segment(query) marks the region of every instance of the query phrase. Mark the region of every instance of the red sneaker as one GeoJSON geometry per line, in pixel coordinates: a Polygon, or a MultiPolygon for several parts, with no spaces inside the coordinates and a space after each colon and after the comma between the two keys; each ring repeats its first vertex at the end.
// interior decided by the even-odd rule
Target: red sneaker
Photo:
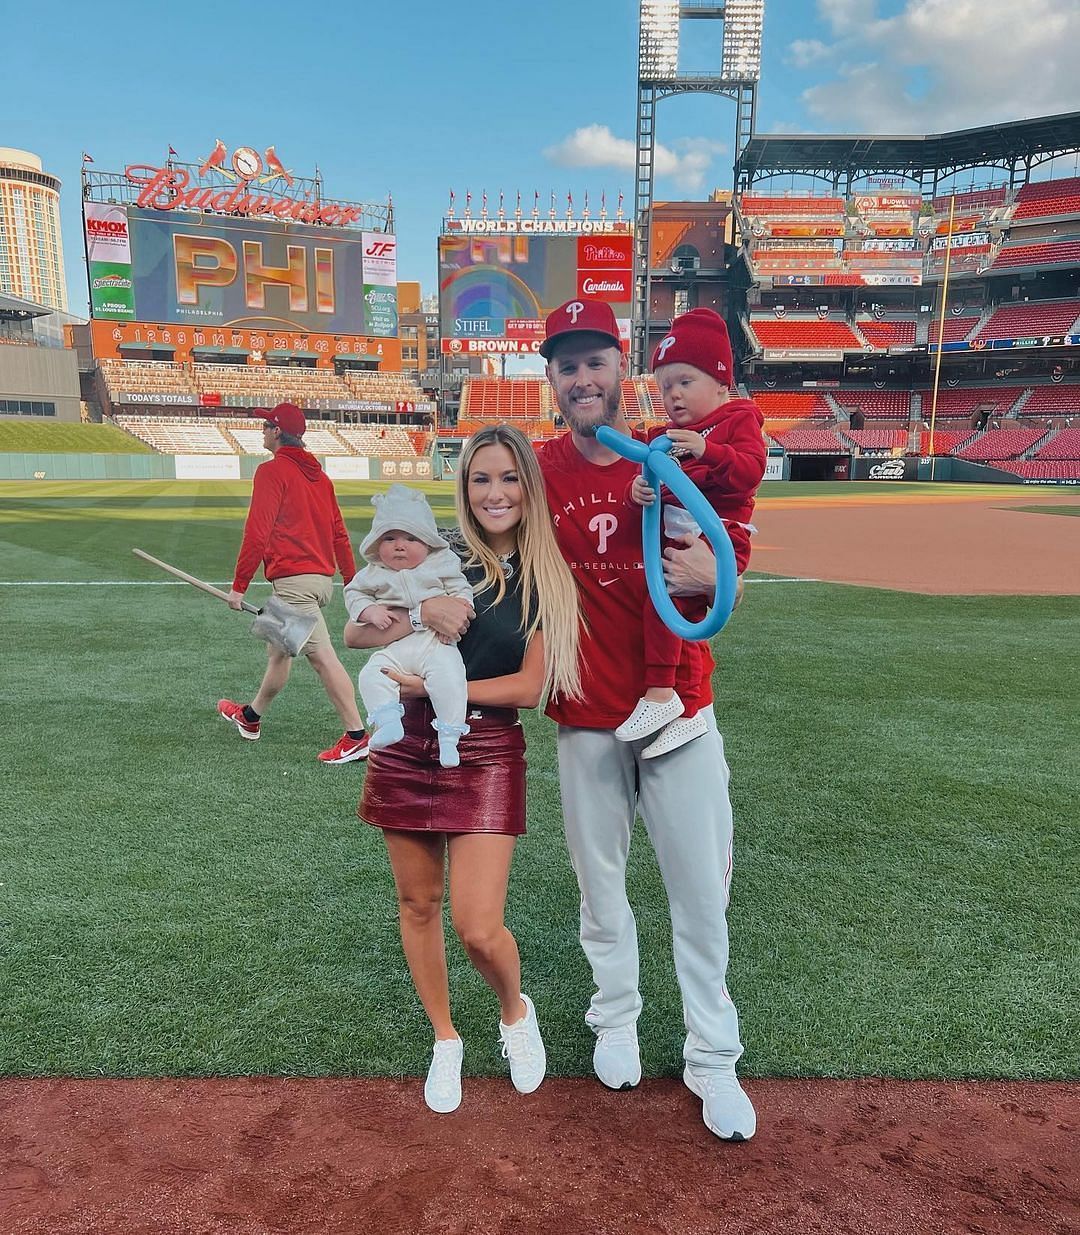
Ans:
{"type": "Polygon", "coordinates": [[[369,736],[366,732],[359,740],[351,738],[348,734],[344,734],[332,748],[320,752],[318,756],[319,761],[330,764],[343,764],[367,758],[369,753],[368,748],[369,736]]]}
{"type": "Polygon", "coordinates": [[[260,735],[261,721],[251,722],[247,721],[243,713],[243,705],[227,699],[220,699],[217,705],[217,711],[222,718],[235,724],[242,738],[253,741],[258,739],[260,735]]]}

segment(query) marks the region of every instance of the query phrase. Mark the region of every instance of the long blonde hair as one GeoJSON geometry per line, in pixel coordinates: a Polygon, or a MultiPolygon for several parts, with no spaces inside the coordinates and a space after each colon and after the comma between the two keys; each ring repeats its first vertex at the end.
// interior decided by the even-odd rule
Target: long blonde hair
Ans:
{"type": "Polygon", "coordinates": [[[516,530],[521,573],[522,630],[528,640],[539,627],[543,631],[545,666],[544,694],[576,699],[581,697],[579,642],[582,621],[576,583],[558,547],[546,499],[544,483],[537,458],[527,438],[511,425],[497,424],[481,429],[467,441],[460,457],[456,493],[457,520],[469,552],[468,565],[483,567],[484,577],[480,591],[495,587],[495,604],[500,603],[506,593],[506,578],[498,557],[490,547],[468,501],[468,489],[473,460],[478,450],[495,445],[506,447],[512,454],[522,489],[522,518],[516,530]]]}

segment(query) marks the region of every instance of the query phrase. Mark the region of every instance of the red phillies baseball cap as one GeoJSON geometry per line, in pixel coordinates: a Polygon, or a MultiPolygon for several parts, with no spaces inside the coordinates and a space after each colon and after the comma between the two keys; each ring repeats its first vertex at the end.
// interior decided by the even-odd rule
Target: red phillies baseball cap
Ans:
{"type": "Polygon", "coordinates": [[[291,403],[281,403],[271,410],[265,413],[265,423],[275,426],[284,433],[299,437],[303,436],[306,430],[306,419],[304,413],[295,405],[291,403]]]}
{"type": "Polygon", "coordinates": [[[555,344],[566,336],[576,333],[590,333],[604,336],[610,340],[612,346],[621,350],[618,324],[611,306],[606,302],[582,298],[568,301],[547,316],[545,326],[545,337],[539,349],[540,355],[549,360],[555,344]]]}

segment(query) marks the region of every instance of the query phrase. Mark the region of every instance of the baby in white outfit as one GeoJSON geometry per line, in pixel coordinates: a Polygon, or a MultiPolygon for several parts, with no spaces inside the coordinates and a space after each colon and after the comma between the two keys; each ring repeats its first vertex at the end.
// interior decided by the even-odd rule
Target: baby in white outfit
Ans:
{"type": "MultiPolygon", "coordinates": [[[[392,620],[389,608],[398,607],[416,611],[424,600],[445,594],[472,602],[472,590],[464,576],[459,558],[439,534],[433,513],[423,493],[395,483],[383,494],[372,498],[376,511],[370,532],[360,546],[360,553],[368,562],[345,587],[344,597],[351,620],[386,630],[392,620]]],[[[383,749],[404,738],[399,684],[381,670],[389,668],[422,677],[437,720],[432,723],[438,733],[440,762],[443,767],[459,766],[458,740],[470,730],[466,724],[467,688],[464,664],[456,646],[441,642],[433,631],[421,629],[373,652],[358,676],[359,691],[368,713],[371,750],[383,749]]]]}

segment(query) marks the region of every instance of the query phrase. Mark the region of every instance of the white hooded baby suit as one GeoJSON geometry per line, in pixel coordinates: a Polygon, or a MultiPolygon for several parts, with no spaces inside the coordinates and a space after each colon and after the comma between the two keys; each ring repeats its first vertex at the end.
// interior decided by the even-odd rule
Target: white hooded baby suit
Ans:
{"type": "MultiPolygon", "coordinates": [[[[376,512],[370,531],[359,548],[367,563],[345,587],[344,596],[350,618],[356,622],[365,608],[375,604],[412,610],[429,598],[448,595],[472,602],[473,592],[462,571],[460,560],[439,533],[432,510],[423,494],[398,483],[372,499],[376,512]],[[428,557],[415,568],[395,571],[378,561],[378,542],[390,530],[406,531],[430,547],[428,557]]],[[[456,766],[459,762],[457,747],[459,737],[466,732],[467,687],[464,663],[456,646],[440,642],[435,633],[424,628],[373,652],[357,679],[372,731],[369,746],[374,751],[390,745],[404,737],[399,685],[382,670],[388,668],[422,677],[436,717],[434,726],[438,733],[441,765],[456,766]]]]}

